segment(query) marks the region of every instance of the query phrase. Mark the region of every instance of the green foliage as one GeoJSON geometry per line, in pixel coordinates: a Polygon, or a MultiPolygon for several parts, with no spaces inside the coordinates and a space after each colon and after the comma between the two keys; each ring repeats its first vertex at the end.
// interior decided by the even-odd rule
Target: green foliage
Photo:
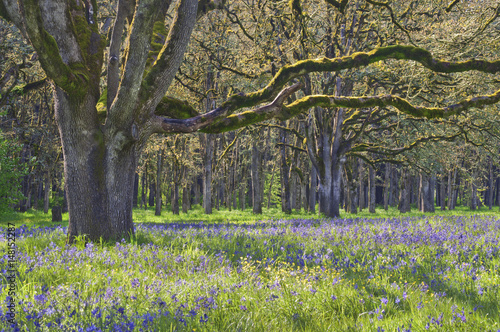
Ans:
{"type": "Polygon", "coordinates": [[[27,164],[20,163],[19,153],[21,149],[19,145],[7,140],[0,134],[0,213],[7,211],[11,205],[24,197],[21,192],[21,179],[28,171],[27,164]]]}

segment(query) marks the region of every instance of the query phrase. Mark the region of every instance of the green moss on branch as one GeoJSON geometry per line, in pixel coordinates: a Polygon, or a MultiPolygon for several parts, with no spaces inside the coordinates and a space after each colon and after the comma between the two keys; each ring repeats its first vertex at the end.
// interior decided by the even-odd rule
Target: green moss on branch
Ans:
{"type": "Polygon", "coordinates": [[[186,119],[200,115],[188,102],[177,99],[169,96],[164,96],[161,101],[155,110],[155,114],[157,115],[174,119],[186,119]]]}

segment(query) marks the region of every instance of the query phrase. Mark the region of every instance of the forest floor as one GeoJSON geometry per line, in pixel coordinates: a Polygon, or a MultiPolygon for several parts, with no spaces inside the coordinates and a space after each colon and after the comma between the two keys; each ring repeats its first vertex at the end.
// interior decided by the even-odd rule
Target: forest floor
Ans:
{"type": "MultiPolygon", "coordinates": [[[[300,211],[293,211],[291,215],[283,213],[280,208],[273,207],[269,208],[263,208],[263,215],[254,215],[250,207],[243,211],[236,209],[228,210],[224,208],[218,210],[214,208],[211,215],[204,214],[203,208],[196,204],[192,209],[185,213],[181,211],[178,215],[174,215],[170,210],[163,208],[161,216],[155,216],[155,207],[141,208],[135,208],[133,212],[133,218],[135,223],[163,223],[176,222],[185,223],[194,222],[223,223],[227,222],[236,223],[252,223],[257,221],[274,220],[282,219],[287,220],[300,218],[315,219],[320,219],[317,212],[313,213],[308,212],[303,209],[300,211]]],[[[492,210],[484,206],[477,209],[473,210],[465,206],[458,206],[453,210],[449,210],[441,211],[439,207],[436,207],[435,212],[422,213],[413,205],[411,211],[402,215],[397,208],[390,207],[387,211],[381,206],[377,206],[376,213],[370,213],[367,208],[356,214],[347,213],[343,210],[340,211],[342,219],[370,218],[388,218],[434,216],[454,216],[491,215],[500,217],[500,211],[498,206],[494,206],[492,210]]],[[[41,227],[59,225],[64,226],[68,226],[68,213],[62,213],[62,222],[52,222],[50,210],[46,215],[41,211],[33,210],[29,210],[24,213],[13,212],[0,214],[0,225],[5,227],[8,223],[12,223],[16,225],[26,225],[36,227],[41,227]]]]}
{"type": "Polygon", "coordinates": [[[435,330],[458,331],[500,331],[500,212],[484,208],[474,211],[463,208],[429,214],[414,212],[401,215],[395,210],[377,210],[377,214],[361,213],[354,215],[343,214],[340,219],[318,219],[316,215],[302,213],[285,216],[279,210],[265,210],[262,216],[251,215],[251,211],[215,211],[207,217],[200,208],[176,216],[165,210],[161,216],[154,216],[154,210],[135,210],[136,234],[131,240],[118,243],[87,243],[82,239],[72,246],[65,245],[66,213],[62,223],[51,223],[49,214],[34,212],[1,216],[0,251],[9,253],[0,258],[0,268],[6,277],[14,269],[15,279],[3,277],[0,292],[0,331],[109,331],[412,331],[435,330]],[[10,256],[6,227],[9,222],[14,224],[16,246],[14,256],[10,256]],[[15,324],[10,328],[8,303],[14,303],[15,324]],[[8,295],[13,282],[16,287],[12,297],[8,295]],[[9,256],[14,258],[14,266],[8,265],[9,256]]]}

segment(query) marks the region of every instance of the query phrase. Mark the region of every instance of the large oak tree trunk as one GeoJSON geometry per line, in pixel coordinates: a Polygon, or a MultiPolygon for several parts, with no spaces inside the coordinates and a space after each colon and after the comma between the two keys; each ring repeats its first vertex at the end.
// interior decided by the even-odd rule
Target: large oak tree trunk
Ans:
{"type": "Polygon", "coordinates": [[[55,91],[55,113],[63,146],[65,183],[67,190],[67,197],[69,213],[68,239],[71,243],[77,235],[85,235],[89,240],[98,241],[101,237],[105,240],[116,240],[128,237],[134,233],[132,218],[132,203],[134,184],[134,178],[137,158],[135,144],[130,143],[125,132],[116,132],[105,136],[101,130],[95,110],[97,98],[91,94],[87,94],[83,100],[74,100],[56,86],[55,91]]]}

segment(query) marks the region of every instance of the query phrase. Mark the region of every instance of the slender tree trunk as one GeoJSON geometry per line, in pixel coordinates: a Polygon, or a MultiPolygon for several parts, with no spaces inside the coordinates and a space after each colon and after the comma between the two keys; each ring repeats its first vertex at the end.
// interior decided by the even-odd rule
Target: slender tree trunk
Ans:
{"type": "Polygon", "coordinates": [[[375,213],[376,199],[376,182],[375,171],[372,166],[369,166],[369,212],[371,213],[375,213]]]}
{"type": "Polygon", "coordinates": [[[162,194],[161,190],[162,184],[161,178],[162,180],[162,173],[163,149],[162,150],[158,151],[157,160],[157,166],[156,183],[156,187],[155,191],[156,195],[155,200],[156,200],[155,205],[155,213],[156,217],[161,215],[162,205],[162,194]]]}
{"type": "Polygon", "coordinates": [[[246,166],[242,166],[241,175],[241,180],[239,186],[239,195],[238,195],[240,210],[244,211],[246,207],[246,196],[247,176],[247,168],[246,166]]]}
{"type": "Polygon", "coordinates": [[[448,210],[452,210],[453,208],[453,203],[452,205],[453,197],[453,190],[454,184],[453,179],[454,177],[452,171],[449,171],[448,174],[448,187],[447,185],[448,191],[448,210]]]}
{"type": "Polygon", "coordinates": [[[44,213],[47,214],[49,209],[50,195],[50,181],[51,183],[50,171],[47,171],[45,178],[44,189],[44,213]]]}
{"type": "Polygon", "coordinates": [[[317,180],[317,172],[315,166],[311,167],[310,181],[309,196],[309,210],[311,213],[315,213],[316,201],[317,180]]]}
{"type": "Polygon", "coordinates": [[[201,201],[201,195],[200,191],[199,178],[195,176],[193,184],[194,196],[194,203],[195,205],[199,205],[201,201]]]}
{"type": "Polygon", "coordinates": [[[490,156],[488,161],[489,165],[489,176],[488,181],[489,179],[488,188],[488,206],[489,210],[492,210],[493,204],[494,185],[493,168],[492,158],[490,156]]]}
{"type": "Polygon", "coordinates": [[[260,173],[261,169],[260,165],[261,163],[261,154],[259,150],[258,143],[254,141],[252,145],[251,173],[252,185],[252,205],[254,214],[262,214],[262,199],[263,195],[262,195],[260,182],[262,174],[260,173]]]}
{"type": "Polygon", "coordinates": [[[144,204],[144,209],[146,209],[146,205],[145,198],[146,197],[145,188],[146,186],[145,181],[146,175],[145,177],[145,172],[142,173],[141,182],[141,197],[140,208],[142,209],[144,204]]]}
{"type": "Polygon", "coordinates": [[[389,196],[390,191],[391,179],[391,172],[392,164],[388,163],[385,164],[384,183],[383,199],[384,203],[384,210],[388,210],[389,203],[390,199],[390,194],[389,196]]]}
{"type": "Polygon", "coordinates": [[[420,200],[420,211],[423,212],[433,212],[433,198],[430,196],[433,194],[431,186],[429,179],[429,175],[422,173],[420,175],[420,193],[421,191],[420,200]]]}
{"type": "Polygon", "coordinates": [[[189,185],[187,185],[183,187],[182,204],[182,211],[183,213],[187,213],[189,211],[190,207],[190,190],[189,185]]]}
{"type": "Polygon", "coordinates": [[[138,199],[139,181],[139,177],[138,173],[135,173],[134,180],[134,185],[133,202],[133,207],[136,208],[138,207],[138,199]]]}
{"type": "Polygon", "coordinates": [[[400,193],[399,204],[399,209],[401,213],[405,213],[410,211],[410,192],[409,194],[410,177],[408,173],[408,170],[404,169],[403,169],[401,173],[401,182],[400,180],[401,187],[399,193],[400,193]]]}
{"type": "Polygon", "coordinates": [[[430,190],[429,198],[429,202],[430,212],[435,212],[435,202],[436,184],[436,175],[434,174],[432,174],[430,178],[430,182],[429,185],[430,187],[429,192],[430,190]]]}
{"type": "MultiPolygon", "coordinates": [[[[286,153],[286,130],[280,130],[280,143],[282,144],[280,148],[281,162],[281,168],[280,166],[281,173],[282,195],[281,193],[282,207],[282,211],[287,214],[291,214],[290,196],[289,173],[289,167],[287,162],[286,153]]],[[[281,125],[285,127],[285,122],[282,122],[281,125]]]]}
{"type": "Polygon", "coordinates": [[[203,179],[203,205],[205,214],[212,214],[212,176],[214,148],[215,139],[215,135],[211,134],[202,134],[204,138],[204,143],[205,147],[204,154],[203,179]]]}
{"type": "Polygon", "coordinates": [[[359,207],[360,213],[365,207],[365,198],[364,179],[364,164],[362,160],[360,158],[358,167],[359,173],[359,207]]]}
{"type": "Polygon", "coordinates": [[[446,208],[446,192],[445,177],[444,172],[441,172],[440,179],[440,203],[441,211],[444,211],[446,208]]]}
{"type": "Polygon", "coordinates": [[[267,207],[268,209],[272,206],[271,205],[272,189],[274,181],[276,166],[276,162],[274,162],[271,174],[271,178],[268,192],[267,199],[267,207]]]}
{"type": "Polygon", "coordinates": [[[177,182],[174,182],[172,186],[171,203],[171,208],[174,215],[179,215],[179,186],[177,182]]]}

